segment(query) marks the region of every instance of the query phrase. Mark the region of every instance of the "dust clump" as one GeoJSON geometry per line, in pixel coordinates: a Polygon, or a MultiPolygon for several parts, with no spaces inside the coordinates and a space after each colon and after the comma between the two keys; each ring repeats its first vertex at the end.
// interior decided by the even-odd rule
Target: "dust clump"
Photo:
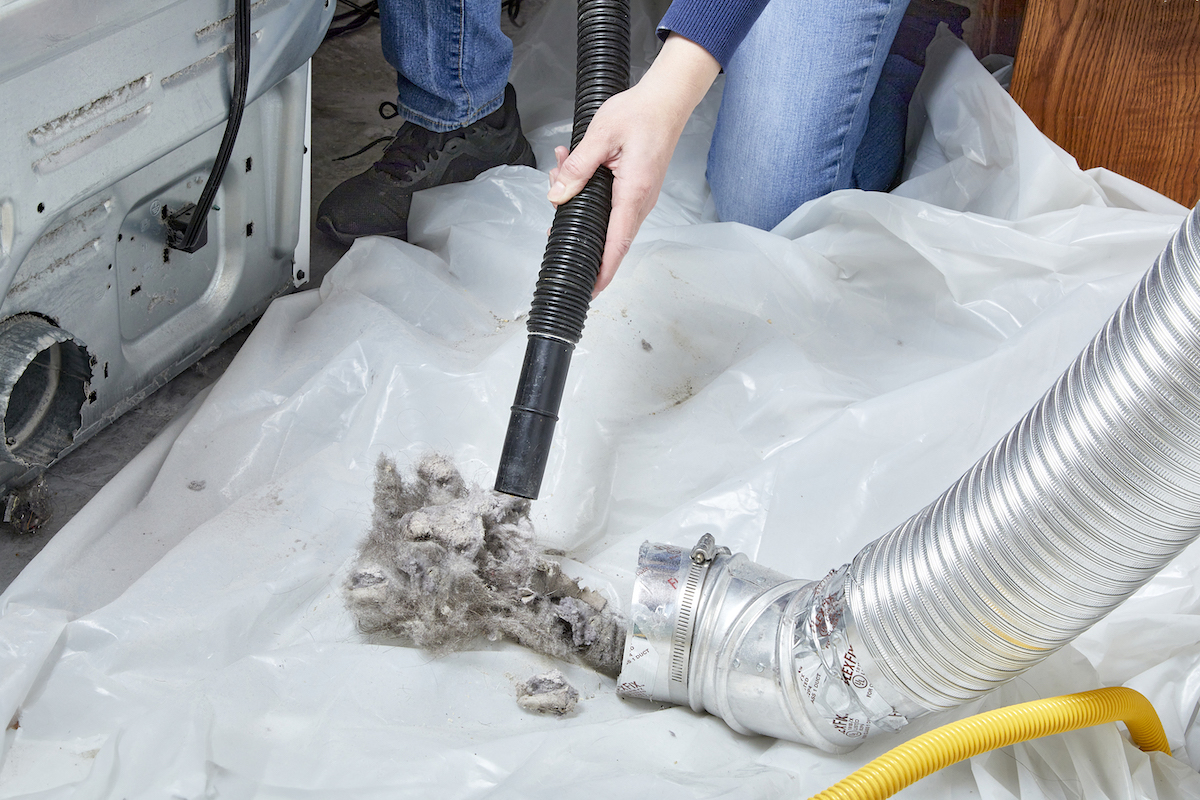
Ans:
{"type": "Polygon", "coordinates": [[[517,702],[520,707],[528,711],[545,714],[552,713],[560,717],[572,711],[578,702],[579,693],[566,679],[562,672],[555,668],[547,672],[533,676],[525,683],[517,687],[517,702]]]}
{"type": "Polygon", "coordinates": [[[53,507],[50,493],[43,477],[39,476],[35,481],[21,488],[12,491],[3,499],[2,522],[18,534],[29,534],[37,531],[47,523],[53,515],[53,507]]]}
{"type": "Polygon", "coordinates": [[[393,636],[438,655],[466,648],[480,636],[493,640],[505,637],[542,654],[569,661],[579,661],[606,675],[615,677],[620,669],[625,627],[623,616],[596,593],[579,587],[548,553],[538,548],[529,516],[529,501],[467,484],[449,458],[434,453],[419,460],[411,477],[403,477],[392,460],[382,456],[377,464],[372,525],[344,587],[349,607],[363,633],[393,636]]]}

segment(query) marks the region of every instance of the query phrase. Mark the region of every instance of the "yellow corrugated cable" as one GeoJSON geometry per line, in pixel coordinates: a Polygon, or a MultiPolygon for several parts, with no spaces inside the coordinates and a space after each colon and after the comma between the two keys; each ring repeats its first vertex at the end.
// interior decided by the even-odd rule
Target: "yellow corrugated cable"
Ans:
{"type": "Polygon", "coordinates": [[[881,800],[942,768],[990,750],[1041,737],[1118,720],[1126,722],[1133,744],[1145,751],[1158,750],[1170,755],[1167,739],[1158,715],[1148,700],[1137,691],[1122,687],[1112,687],[1018,704],[963,719],[918,736],[878,757],[833,786],[814,796],[812,800],[881,800]]]}

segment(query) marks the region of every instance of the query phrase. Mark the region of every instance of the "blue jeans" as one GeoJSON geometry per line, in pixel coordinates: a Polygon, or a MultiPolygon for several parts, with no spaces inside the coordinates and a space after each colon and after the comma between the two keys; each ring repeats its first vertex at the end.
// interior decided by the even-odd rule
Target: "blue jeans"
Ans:
{"type": "Polygon", "coordinates": [[[437,132],[443,132],[467,126],[502,106],[512,58],[512,43],[500,29],[500,0],[383,0],[379,5],[384,58],[398,71],[397,108],[402,118],[437,132]]]}
{"type": "MultiPolygon", "coordinates": [[[[887,189],[901,153],[895,143],[903,141],[902,124],[880,112],[898,104],[877,102],[876,115],[870,113],[872,98],[909,0],[771,0],[728,64],[722,104],[708,158],[708,178],[720,218],[770,229],[805,201],[842,188],[887,189]]],[[[383,0],[380,4],[384,56],[398,70],[398,108],[403,118],[438,132],[471,124],[500,106],[511,63],[512,43],[501,31],[499,0],[383,0]]]]}
{"type": "Polygon", "coordinates": [[[890,181],[893,173],[870,162],[878,149],[868,128],[870,102],[909,0],[771,0],[726,67],[725,89],[708,158],[708,178],[719,217],[769,230],[805,201],[845,187],[886,191],[889,185],[859,185],[890,181]]]}

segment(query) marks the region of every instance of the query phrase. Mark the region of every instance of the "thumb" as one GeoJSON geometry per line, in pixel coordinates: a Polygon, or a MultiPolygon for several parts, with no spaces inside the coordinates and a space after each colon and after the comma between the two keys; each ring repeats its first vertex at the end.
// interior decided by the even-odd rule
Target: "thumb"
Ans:
{"type": "Polygon", "coordinates": [[[600,141],[600,137],[589,132],[579,144],[561,164],[557,171],[556,179],[547,196],[550,201],[556,205],[560,205],[578,194],[595,172],[609,157],[608,147],[600,141]]]}

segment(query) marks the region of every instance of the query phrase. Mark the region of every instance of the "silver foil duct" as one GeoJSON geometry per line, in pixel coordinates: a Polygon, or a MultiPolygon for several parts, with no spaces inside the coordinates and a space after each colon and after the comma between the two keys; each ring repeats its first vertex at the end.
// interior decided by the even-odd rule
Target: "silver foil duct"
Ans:
{"type": "Polygon", "coordinates": [[[849,750],[874,731],[899,729],[910,718],[966,702],[1012,679],[1067,644],[1149,580],[1200,533],[1200,207],[1196,209],[1124,304],[1049,391],[998,444],[937,500],[818,582],[792,581],[703,540],[691,553],[665,545],[643,546],[620,692],[688,705],[719,715],[735,728],[807,743],[831,751],[849,750]]]}

